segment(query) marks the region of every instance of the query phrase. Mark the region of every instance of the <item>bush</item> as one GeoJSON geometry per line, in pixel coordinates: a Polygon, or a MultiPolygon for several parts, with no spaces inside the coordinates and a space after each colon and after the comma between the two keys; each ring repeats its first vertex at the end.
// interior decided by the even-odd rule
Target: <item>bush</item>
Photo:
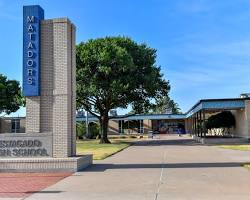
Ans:
{"type": "Polygon", "coordinates": [[[79,122],[77,122],[76,125],[76,134],[78,139],[83,139],[84,136],[86,136],[86,127],[85,123],[79,122]]]}
{"type": "Polygon", "coordinates": [[[99,124],[93,123],[89,123],[89,135],[87,135],[86,130],[86,126],[85,122],[81,123],[83,122],[77,122],[76,125],[76,132],[78,139],[88,138],[89,139],[94,139],[98,137],[99,137],[100,133],[100,128],[99,124]]]}
{"type": "Polygon", "coordinates": [[[212,129],[223,128],[223,129],[227,128],[228,129],[232,127],[235,127],[235,123],[236,124],[234,115],[229,111],[224,111],[222,112],[212,116],[210,116],[205,124],[206,128],[211,130],[212,129]]]}
{"type": "Polygon", "coordinates": [[[100,133],[100,128],[99,124],[94,123],[90,123],[89,126],[90,135],[90,139],[94,139],[98,137],[99,137],[100,133]]]}

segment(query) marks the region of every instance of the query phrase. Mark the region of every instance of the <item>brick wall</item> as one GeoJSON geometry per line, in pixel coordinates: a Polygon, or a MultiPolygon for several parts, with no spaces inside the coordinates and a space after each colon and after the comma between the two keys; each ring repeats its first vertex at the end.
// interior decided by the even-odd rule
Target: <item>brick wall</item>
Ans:
{"type": "Polygon", "coordinates": [[[41,89],[41,97],[26,97],[26,112],[27,118],[26,125],[28,133],[51,132],[53,133],[53,157],[66,157],[75,155],[75,137],[76,139],[75,130],[75,96],[76,98],[75,89],[75,26],[66,18],[57,18],[59,19],[43,20],[41,23],[41,89]]]}
{"type": "Polygon", "coordinates": [[[7,119],[0,119],[0,133],[10,133],[11,131],[11,120],[7,119]]]}

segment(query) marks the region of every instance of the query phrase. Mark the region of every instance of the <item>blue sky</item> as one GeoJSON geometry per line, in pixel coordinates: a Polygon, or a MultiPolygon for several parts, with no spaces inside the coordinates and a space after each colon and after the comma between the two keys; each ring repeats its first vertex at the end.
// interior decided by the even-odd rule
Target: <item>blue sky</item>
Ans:
{"type": "Polygon", "coordinates": [[[63,17],[69,17],[77,27],[77,43],[93,38],[108,36],[124,35],[130,37],[138,42],[144,42],[158,51],[157,63],[161,65],[165,78],[169,80],[171,85],[170,95],[180,106],[184,112],[200,99],[205,98],[217,98],[238,97],[240,93],[250,92],[250,80],[248,76],[250,72],[250,0],[152,0],[104,0],[39,0],[28,1],[14,0],[0,0],[0,72],[12,79],[22,80],[22,5],[40,4],[44,9],[46,18],[63,17]]]}

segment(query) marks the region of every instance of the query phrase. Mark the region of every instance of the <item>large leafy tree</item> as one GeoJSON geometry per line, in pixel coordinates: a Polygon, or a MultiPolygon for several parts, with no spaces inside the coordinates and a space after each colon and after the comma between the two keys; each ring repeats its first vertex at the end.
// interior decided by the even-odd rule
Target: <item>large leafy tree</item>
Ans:
{"type": "Polygon", "coordinates": [[[0,75],[0,114],[3,113],[9,114],[9,113],[17,111],[19,108],[23,103],[23,98],[21,94],[21,89],[18,81],[14,80],[8,80],[7,77],[1,74],[0,75]]]}
{"type": "Polygon", "coordinates": [[[170,89],[169,82],[163,79],[163,76],[160,71],[160,67],[156,65],[156,50],[149,47],[145,44],[138,44],[129,38],[123,37],[105,37],[80,43],[77,47],[77,77],[77,108],[86,110],[99,119],[101,132],[101,143],[110,143],[107,136],[108,126],[108,122],[111,117],[109,114],[109,110],[117,108],[126,108],[129,104],[138,112],[142,112],[145,108],[150,107],[154,99],[167,94],[170,89]]]}

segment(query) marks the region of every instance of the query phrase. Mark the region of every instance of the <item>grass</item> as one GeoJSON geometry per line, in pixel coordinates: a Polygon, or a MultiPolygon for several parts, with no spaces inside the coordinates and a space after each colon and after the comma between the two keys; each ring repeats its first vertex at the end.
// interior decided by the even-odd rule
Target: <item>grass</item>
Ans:
{"type": "Polygon", "coordinates": [[[93,154],[93,159],[96,160],[101,160],[114,154],[126,148],[132,144],[132,142],[137,140],[139,139],[135,138],[124,137],[122,138],[116,138],[110,139],[111,143],[112,144],[99,144],[99,140],[85,140],[77,141],[77,154],[93,154]]]}
{"type": "MultiPolygon", "coordinates": [[[[221,146],[218,146],[226,149],[237,150],[246,151],[250,151],[250,145],[219,145],[221,146]]],[[[248,168],[246,169],[250,170],[250,163],[245,163],[244,165],[243,163],[243,167],[248,168]]]]}
{"type": "Polygon", "coordinates": [[[226,149],[237,150],[246,151],[250,151],[250,145],[220,145],[219,147],[225,148],[226,149]]]}
{"type": "Polygon", "coordinates": [[[250,163],[248,163],[246,164],[242,165],[249,170],[250,170],[250,163]]]}

